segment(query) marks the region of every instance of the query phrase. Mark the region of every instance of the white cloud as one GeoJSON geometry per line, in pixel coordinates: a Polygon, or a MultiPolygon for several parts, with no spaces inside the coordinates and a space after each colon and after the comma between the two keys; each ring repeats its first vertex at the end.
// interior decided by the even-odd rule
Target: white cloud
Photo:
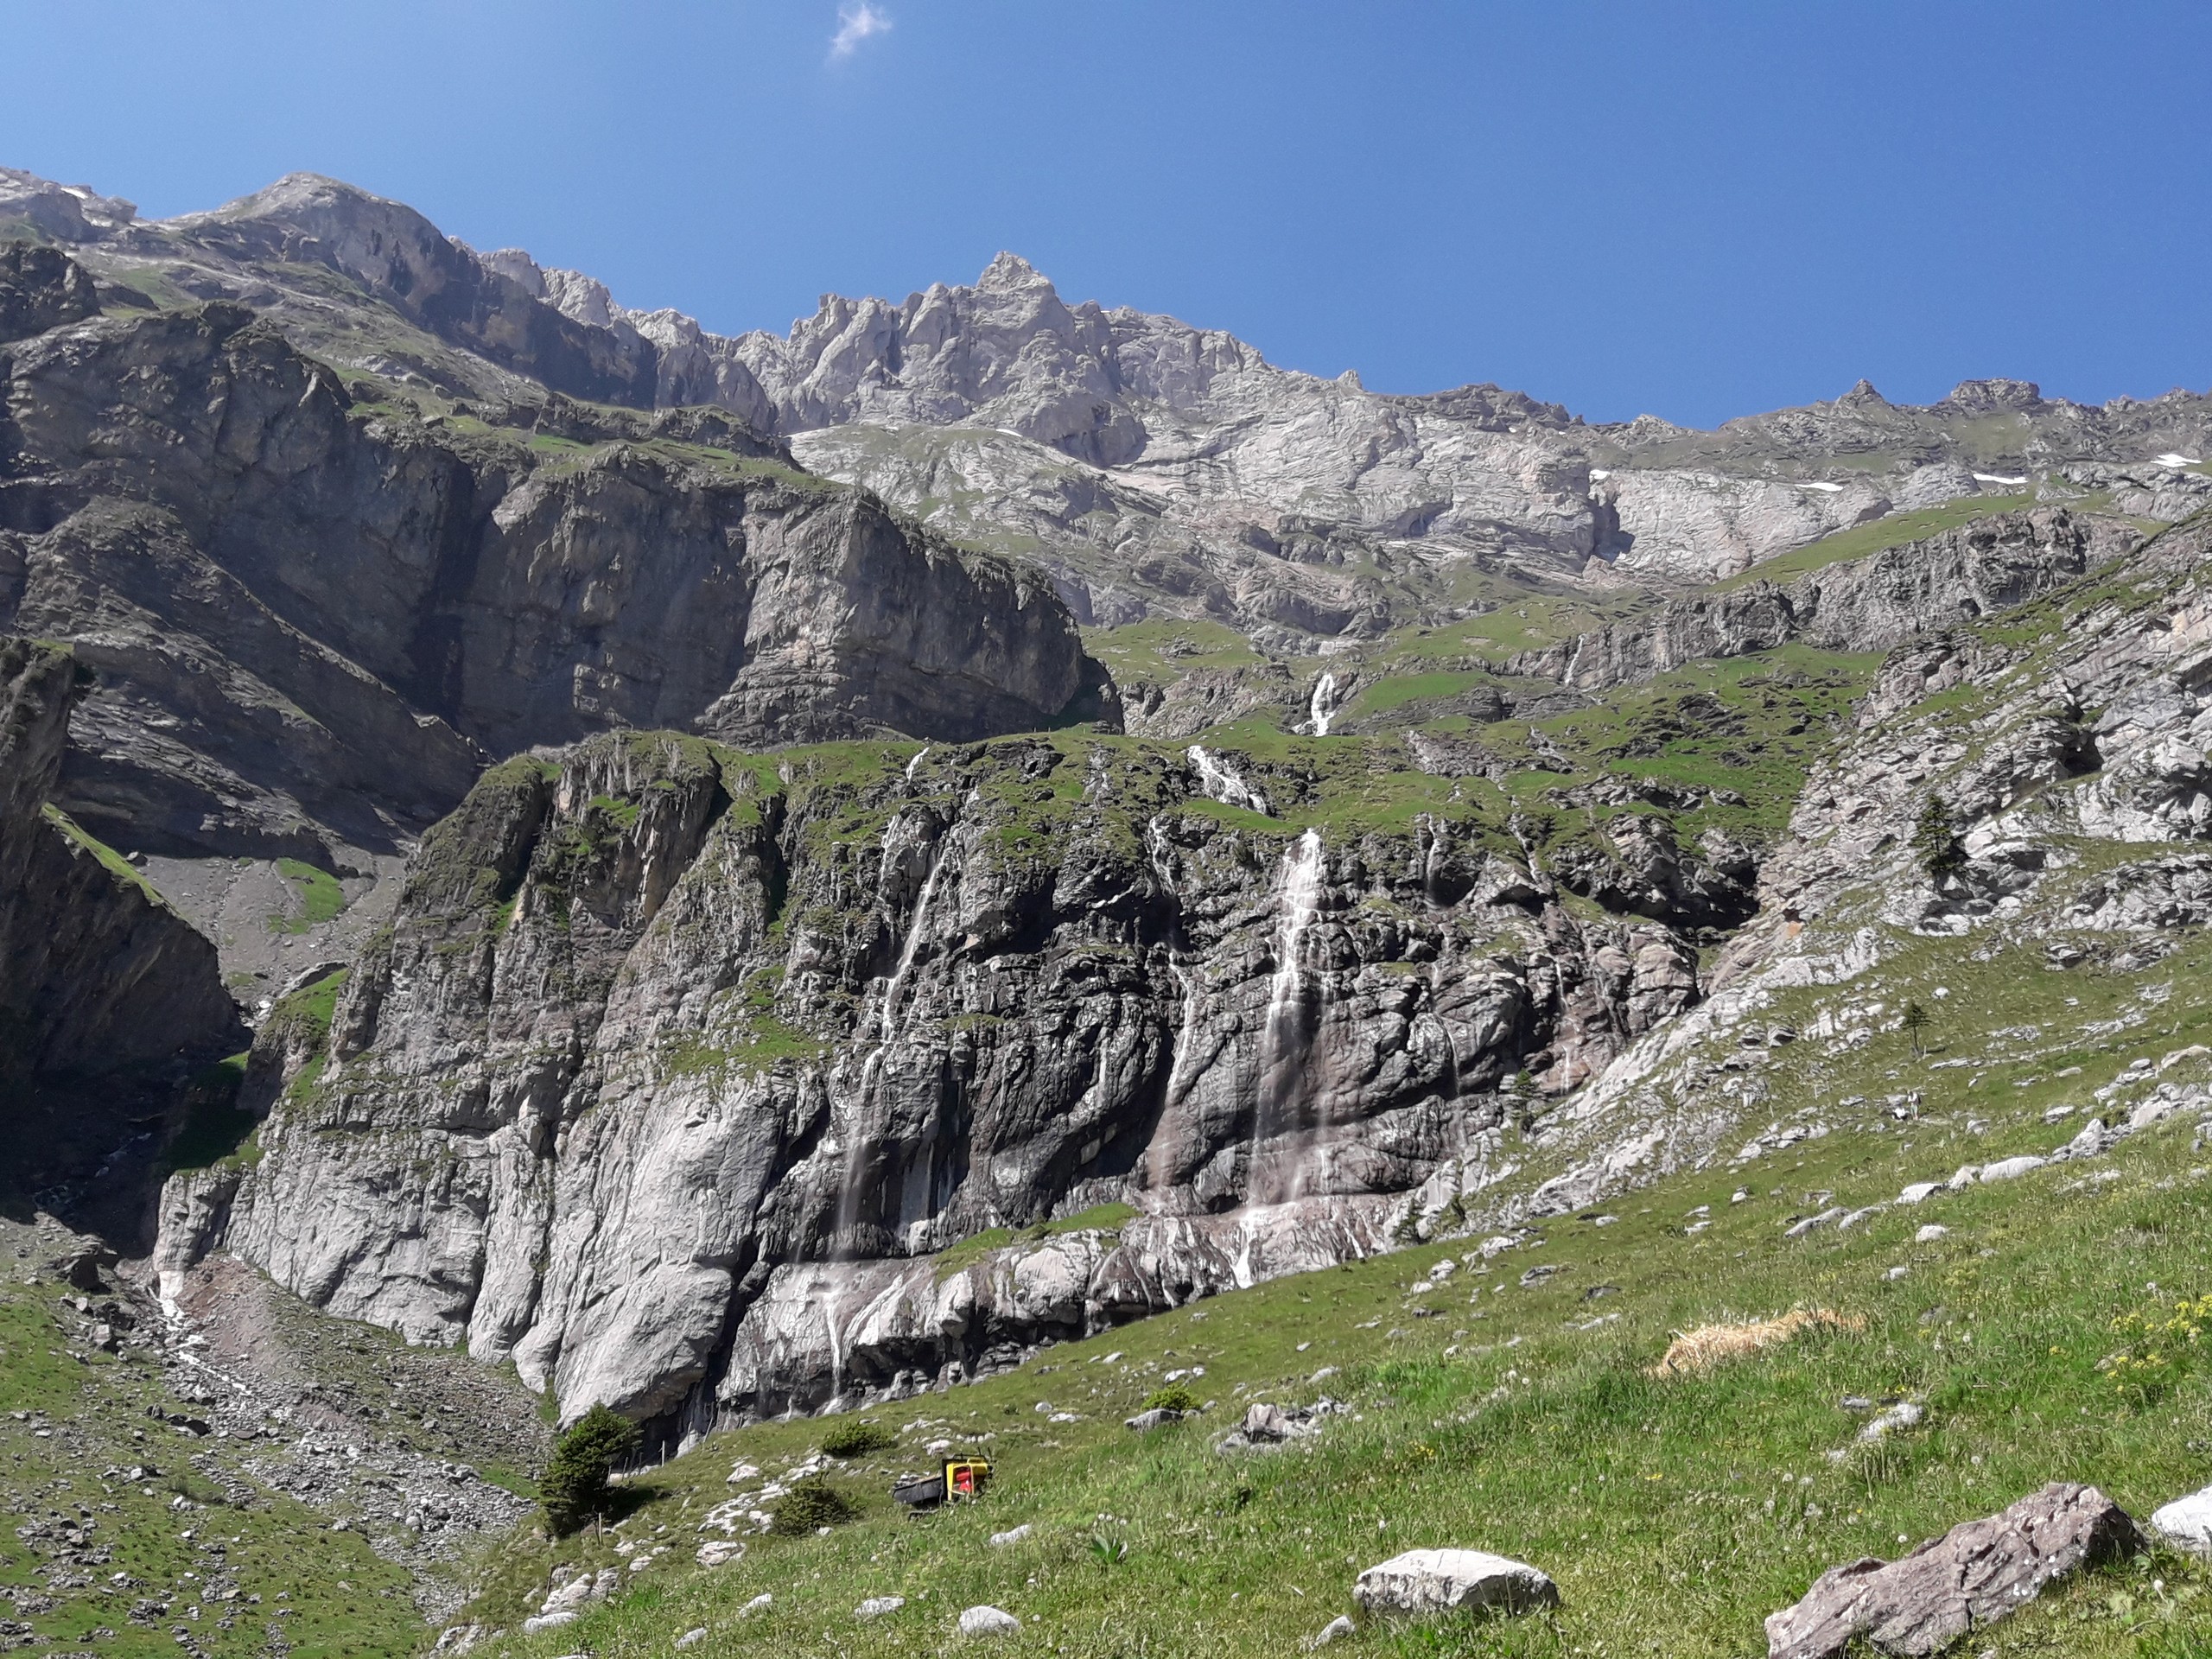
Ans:
{"type": "Polygon", "coordinates": [[[831,41],[830,56],[834,60],[848,58],[855,51],[861,41],[892,29],[893,22],[887,13],[865,0],[857,4],[841,6],[839,10],[839,27],[831,41]]]}

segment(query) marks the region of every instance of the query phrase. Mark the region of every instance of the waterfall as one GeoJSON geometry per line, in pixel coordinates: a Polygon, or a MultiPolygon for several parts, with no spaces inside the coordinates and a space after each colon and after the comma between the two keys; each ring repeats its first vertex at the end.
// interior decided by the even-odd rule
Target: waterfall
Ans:
{"type": "MultiPolygon", "coordinates": [[[[1173,1148],[1169,1143],[1167,1130],[1183,1080],[1202,1007],[1198,980],[1175,959],[1173,933],[1166,944],[1167,969],[1183,999],[1181,1022],[1171,1050],[1169,1075],[1164,1088],[1160,1118],[1144,1156],[1146,1189],[1162,1192],[1170,1185],[1173,1173],[1173,1148]]],[[[1145,836],[1147,861],[1162,890],[1179,901],[1174,873],[1164,849],[1161,821],[1156,815],[1147,821],[1145,836]]]]}
{"type": "Polygon", "coordinates": [[[898,961],[878,1010],[876,1045],[863,1063],[860,1082],[848,1116],[849,1134],[832,1236],[832,1252],[850,1255],[854,1249],[871,1140],[859,1132],[857,1119],[872,1098],[885,1053],[899,1032],[897,1015],[899,995],[922,942],[934,891],[953,844],[953,831],[949,828],[938,843],[908,924],[898,961]]]}
{"type": "Polygon", "coordinates": [[[1304,1027],[1302,940],[1318,915],[1324,871],[1322,839],[1318,830],[1308,829],[1285,854],[1278,899],[1279,920],[1276,957],[1260,1054],[1260,1073],[1247,1203],[1296,1196],[1303,1170],[1294,1170],[1287,1192],[1278,1181],[1260,1179],[1261,1156],[1267,1141],[1303,1131],[1306,1059],[1310,1034],[1304,1027]]]}
{"type": "Polygon", "coordinates": [[[939,841],[918,895],[899,959],[879,1012],[879,1043],[888,1043],[895,1034],[894,1019],[899,991],[910,969],[924,934],[925,924],[938,880],[954,839],[949,830],[939,841]]]}
{"type": "Polygon", "coordinates": [[[1268,1018],[1271,1031],[1286,1014],[1303,982],[1299,952],[1301,938],[1318,913],[1322,868],[1322,839],[1318,830],[1308,829],[1285,855],[1276,969],[1272,983],[1268,1018]]]}
{"type": "Polygon", "coordinates": [[[931,746],[925,745],[911,758],[905,769],[904,776],[906,781],[912,782],[917,770],[928,753],[931,752],[931,746]]]}
{"type": "Polygon", "coordinates": [[[1309,704],[1309,724],[1313,735],[1325,736],[1338,707],[1337,682],[1332,672],[1325,671],[1315,682],[1309,704]]]}
{"type": "Polygon", "coordinates": [[[1268,804],[1263,794],[1248,785],[1234,770],[1195,742],[1185,750],[1186,757],[1198,774],[1203,792],[1216,802],[1247,809],[1270,817],[1268,804]]]}

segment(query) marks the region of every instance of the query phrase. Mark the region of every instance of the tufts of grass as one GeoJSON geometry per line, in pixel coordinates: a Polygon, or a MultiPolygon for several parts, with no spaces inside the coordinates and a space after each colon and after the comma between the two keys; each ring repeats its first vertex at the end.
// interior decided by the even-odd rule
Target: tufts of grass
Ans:
{"type": "Polygon", "coordinates": [[[151,903],[166,908],[166,903],[143,874],[118,852],[86,830],[60,808],[48,802],[41,808],[45,820],[60,830],[73,847],[91,855],[111,874],[137,891],[151,903]]]}

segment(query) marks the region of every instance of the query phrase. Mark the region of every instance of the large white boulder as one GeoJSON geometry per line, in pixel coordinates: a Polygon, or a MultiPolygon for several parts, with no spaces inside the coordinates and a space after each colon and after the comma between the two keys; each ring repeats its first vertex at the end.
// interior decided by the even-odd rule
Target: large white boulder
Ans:
{"type": "Polygon", "coordinates": [[[2177,1548],[2201,1555],[2212,1555],[2212,1485],[2176,1500],[2155,1510],[2151,1517],[2151,1528],[2177,1548]]]}
{"type": "Polygon", "coordinates": [[[962,1636],[971,1637],[1018,1633],[1020,1629],[1020,1620],[1014,1615],[994,1605],[980,1605],[964,1609],[958,1618],[959,1629],[962,1636]]]}
{"type": "Polygon", "coordinates": [[[1410,1550],[1360,1573],[1354,1589],[1355,1599],[1369,1611],[1413,1613],[1435,1612],[1465,1607],[1495,1607],[1514,1614],[1559,1605],[1560,1596],[1554,1582],[1538,1567],[1478,1549],[1428,1549],[1410,1550]]]}

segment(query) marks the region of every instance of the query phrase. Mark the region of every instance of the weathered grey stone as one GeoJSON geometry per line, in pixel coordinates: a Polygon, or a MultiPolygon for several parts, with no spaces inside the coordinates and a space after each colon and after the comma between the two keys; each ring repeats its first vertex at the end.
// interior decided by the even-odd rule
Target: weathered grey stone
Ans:
{"type": "Polygon", "coordinates": [[[195,1066],[230,1051],[244,1033],[210,944],[134,875],[112,869],[90,842],[47,810],[64,757],[80,667],[67,650],[0,636],[0,1100],[4,1100],[9,1154],[0,1160],[0,1200],[20,1202],[51,1187],[71,1188],[105,1165],[105,1176],[79,1210],[86,1224],[136,1243],[148,1168],[158,1142],[140,1134],[145,1119],[164,1125],[184,1092],[178,1061],[195,1066]],[[136,1158],[111,1157],[135,1140],[143,1150],[136,1158]]]}
{"type": "Polygon", "coordinates": [[[903,1596],[892,1595],[863,1599],[855,1608],[854,1617],[861,1621],[873,1620],[899,1611],[906,1604],[903,1596]]]}
{"type": "Polygon", "coordinates": [[[1020,1621],[1015,1616],[994,1605],[980,1605],[965,1608],[959,1616],[958,1629],[963,1637],[979,1637],[1018,1634],[1021,1628],[1020,1621]]]}
{"type": "Polygon", "coordinates": [[[92,279],[82,267],[59,250],[26,242],[0,244],[0,345],[97,315],[99,308],[92,279]]]}
{"type": "Polygon", "coordinates": [[[2152,1529],[2174,1546],[2200,1555],[2212,1555],[2212,1487],[2209,1487],[2167,1503],[2153,1512],[2149,1522],[2152,1529]]]}
{"type": "Polygon", "coordinates": [[[1419,1615],[1465,1608],[1494,1608],[1509,1614],[1522,1614],[1559,1605],[1560,1595],[1554,1581],[1536,1567],[1479,1550],[1426,1548],[1408,1551],[1362,1572],[1355,1583],[1354,1598],[1369,1611],[1419,1615]]]}
{"type": "Polygon", "coordinates": [[[1871,1557],[1827,1571],[1798,1604],[1766,1619],[1770,1659],[1836,1659],[1859,1640],[1882,1655],[1922,1659],[2028,1604],[2049,1585],[2083,1567],[2100,1566],[2142,1547],[2133,1521],[2095,1488],[2056,1482],[1993,1517],[1961,1524],[1894,1563],[1871,1557]]]}
{"type": "Polygon", "coordinates": [[[338,377],[238,306],[217,302],[197,311],[102,316],[21,342],[0,355],[10,438],[0,473],[40,494],[36,527],[0,549],[0,627],[73,642],[97,679],[59,798],[91,829],[156,852],[282,854],[329,863],[348,848],[389,854],[457,801],[486,759],[625,724],[677,725],[746,742],[892,732],[964,741],[1083,713],[1113,718],[1108,681],[1084,654],[1072,620],[1042,576],[957,551],[899,523],[865,493],[810,478],[736,429],[690,446],[643,427],[548,462],[518,432],[479,441],[394,410],[365,417],[338,377]]]}

